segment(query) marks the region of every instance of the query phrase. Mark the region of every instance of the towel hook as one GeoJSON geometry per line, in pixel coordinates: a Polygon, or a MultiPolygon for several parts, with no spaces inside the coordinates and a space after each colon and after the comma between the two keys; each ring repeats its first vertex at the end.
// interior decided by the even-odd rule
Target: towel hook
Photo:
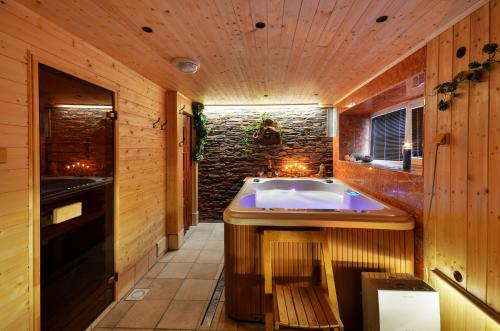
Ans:
{"type": "Polygon", "coordinates": [[[161,125],[160,129],[163,130],[165,130],[166,129],[168,120],[164,120],[166,121],[162,124],[161,125]]]}
{"type": "Polygon", "coordinates": [[[183,105],[181,109],[178,110],[178,114],[182,114],[184,109],[185,109],[186,105],[183,105]]]}
{"type": "Polygon", "coordinates": [[[153,124],[152,126],[153,128],[157,128],[160,121],[160,116],[153,124]]]}

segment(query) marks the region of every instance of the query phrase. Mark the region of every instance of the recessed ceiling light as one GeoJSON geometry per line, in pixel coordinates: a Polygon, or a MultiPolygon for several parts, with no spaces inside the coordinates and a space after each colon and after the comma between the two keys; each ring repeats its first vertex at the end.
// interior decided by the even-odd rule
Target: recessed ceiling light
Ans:
{"type": "Polygon", "coordinates": [[[144,32],[148,33],[152,33],[153,31],[153,29],[152,28],[147,26],[143,26],[142,29],[144,32]]]}
{"type": "Polygon", "coordinates": [[[385,22],[388,18],[388,16],[384,15],[379,17],[376,20],[377,23],[381,23],[385,22]]]}
{"type": "Polygon", "coordinates": [[[261,29],[265,28],[266,24],[263,22],[257,22],[255,25],[255,26],[257,29],[261,29]]]}

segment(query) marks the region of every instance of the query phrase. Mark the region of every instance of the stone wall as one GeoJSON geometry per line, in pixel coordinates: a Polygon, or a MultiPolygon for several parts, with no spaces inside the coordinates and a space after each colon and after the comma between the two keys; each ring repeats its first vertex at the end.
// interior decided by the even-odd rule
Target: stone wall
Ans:
{"type": "Polygon", "coordinates": [[[41,140],[41,167],[43,176],[109,176],[113,171],[113,146],[112,142],[113,136],[112,121],[108,119],[105,111],[98,110],[67,108],[69,109],[51,109],[50,114],[49,132],[41,140]],[[67,169],[67,167],[77,163],[87,165],[83,168],[78,167],[67,169]]]}
{"type": "Polygon", "coordinates": [[[269,110],[262,109],[256,110],[207,110],[206,114],[209,121],[209,126],[214,129],[207,141],[205,160],[199,163],[199,203],[200,221],[220,221],[224,210],[238,192],[245,177],[257,176],[267,165],[270,159],[274,167],[280,171],[281,176],[285,175],[284,166],[294,162],[298,162],[306,167],[301,176],[311,176],[318,173],[320,165],[324,163],[327,177],[332,175],[332,138],[326,136],[326,129],[327,109],[289,109],[269,110]],[[272,119],[280,121],[284,132],[284,141],[282,145],[272,146],[261,146],[251,141],[250,146],[252,151],[250,155],[243,155],[241,144],[244,126],[258,122],[262,113],[269,113],[272,119]]]}

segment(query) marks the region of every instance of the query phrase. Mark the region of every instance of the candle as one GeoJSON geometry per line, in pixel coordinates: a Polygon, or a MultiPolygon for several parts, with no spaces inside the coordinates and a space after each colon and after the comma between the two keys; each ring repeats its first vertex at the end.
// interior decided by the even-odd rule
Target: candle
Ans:
{"type": "Polygon", "coordinates": [[[406,171],[410,171],[411,169],[411,146],[408,142],[403,145],[403,170],[406,171]]]}

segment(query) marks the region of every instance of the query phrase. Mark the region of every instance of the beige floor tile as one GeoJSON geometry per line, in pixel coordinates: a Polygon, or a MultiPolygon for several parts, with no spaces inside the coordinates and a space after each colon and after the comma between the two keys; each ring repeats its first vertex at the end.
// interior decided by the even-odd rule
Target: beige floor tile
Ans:
{"type": "Polygon", "coordinates": [[[220,267],[220,264],[214,263],[194,263],[187,276],[188,279],[205,279],[209,280],[217,278],[217,274],[220,267]]]}
{"type": "Polygon", "coordinates": [[[139,289],[144,289],[149,288],[149,287],[151,283],[154,279],[155,278],[142,278],[134,287],[134,288],[139,289]]]}
{"type": "Polygon", "coordinates": [[[210,250],[224,250],[224,241],[222,240],[208,240],[203,248],[203,249],[210,250]]]}
{"type": "Polygon", "coordinates": [[[208,240],[188,240],[181,248],[180,250],[201,250],[206,245],[207,241],[208,240]]]}
{"type": "Polygon", "coordinates": [[[195,231],[204,232],[212,232],[215,228],[215,224],[213,223],[199,223],[194,229],[195,231]]]}
{"type": "Polygon", "coordinates": [[[175,255],[171,261],[172,262],[192,262],[196,261],[197,258],[200,253],[200,250],[189,250],[185,249],[187,250],[179,250],[176,255],[175,255]]]}
{"type": "Polygon", "coordinates": [[[190,236],[189,240],[207,240],[210,238],[211,234],[211,232],[195,232],[190,236]]]}
{"type": "Polygon", "coordinates": [[[179,301],[173,300],[169,306],[166,312],[158,324],[156,328],[163,329],[197,329],[199,325],[206,303],[205,301],[179,301]]]}
{"type": "Polygon", "coordinates": [[[198,263],[221,263],[223,256],[223,251],[219,250],[202,250],[196,261],[198,263]]]}
{"type": "Polygon", "coordinates": [[[187,275],[193,263],[179,263],[171,262],[166,265],[166,267],[158,274],[157,278],[178,278],[182,279],[186,278],[187,275]]]}
{"type": "Polygon", "coordinates": [[[120,321],[117,325],[117,327],[130,328],[154,328],[166,310],[168,306],[169,302],[168,300],[146,300],[142,301],[138,301],[126,314],[120,321]]]}
{"type": "Polygon", "coordinates": [[[170,262],[172,258],[176,255],[177,251],[170,251],[168,252],[167,252],[162,256],[158,259],[158,262],[170,262]]]}
{"type": "Polygon", "coordinates": [[[153,280],[149,287],[150,290],[146,296],[144,300],[172,300],[183,282],[182,279],[167,278],[163,279],[158,278],[153,280]]]}
{"type": "Polygon", "coordinates": [[[113,327],[117,325],[117,324],[130,309],[134,304],[136,302],[128,301],[120,301],[114,306],[102,320],[98,323],[98,327],[113,327]]]}
{"type": "Polygon", "coordinates": [[[211,235],[209,238],[209,240],[224,240],[224,231],[219,230],[215,230],[211,235]]]}
{"type": "Polygon", "coordinates": [[[146,274],[144,277],[145,278],[156,278],[159,273],[163,270],[167,263],[159,262],[157,262],[146,274]]]}
{"type": "Polygon", "coordinates": [[[214,280],[187,279],[186,278],[177,292],[174,300],[208,300],[211,293],[214,282],[214,280]]]}

